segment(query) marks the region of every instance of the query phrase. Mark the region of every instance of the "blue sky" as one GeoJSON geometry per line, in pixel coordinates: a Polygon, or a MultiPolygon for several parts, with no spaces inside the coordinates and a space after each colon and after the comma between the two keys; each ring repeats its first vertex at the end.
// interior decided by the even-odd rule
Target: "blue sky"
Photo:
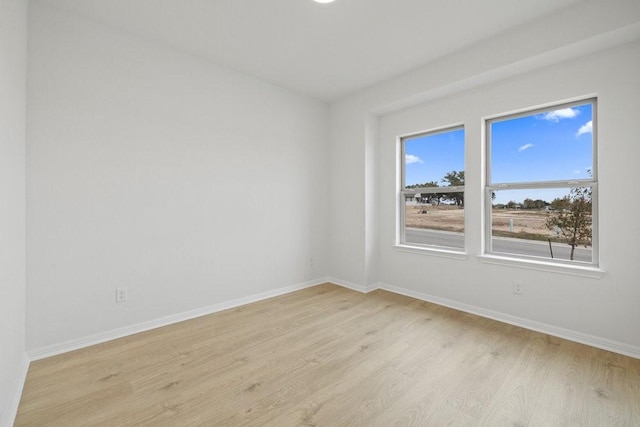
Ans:
{"type": "MultiPolygon", "coordinates": [[[[491,183],[507,183],[588,179],[593,157],[592,128],[592,104],[585,104],[518,118],[500,121],[491,122],[491,183]]],[[[405,139],[406,185],[430,181],[441,182],[443,175],[453,170],[464,170],[464,129],[453,131],[405,139]]],[[[568,194],[568,189],[553,190],[501,191],[497,192],[495,203],[505,203],[512,199],[520,203],[526,198],[545,200],[549,202],[554,198],[568,194]]]]}
{"type": "Polygon", "coordinates": [[[585,179],[589,178],[588,170],[592,168],[592,136],[590,124],[592,119],[592,106],[588,104],[510,120],[491,123],[491,182],[499,183],[585,179]]]}
{"type": "Polygon", "coordinates": [[[406,167],[405,184],[410,185],[434,181],[442,185],[442,179],[448,172],[464,170],[464,129],[460,128],[456,130],[428,135],[417,136],[405,140],[405,161],[406,167]]]}

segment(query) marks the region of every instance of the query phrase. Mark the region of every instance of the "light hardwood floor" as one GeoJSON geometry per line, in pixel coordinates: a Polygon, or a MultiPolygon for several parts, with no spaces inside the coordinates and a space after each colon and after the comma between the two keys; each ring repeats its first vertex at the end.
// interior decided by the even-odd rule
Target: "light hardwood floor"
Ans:
{"type": "Polygon", "coordinates": [[[366,295],[329,284],[319,286],[31,363],[16,421],[16,426],[117,426],[124,425],[179,426],[219,425],[224,426],[383,426],[400,425],[433,426],[455,425],[490,426],[640,426],[640,360],[601,350],[380,290],[366,295]]]}

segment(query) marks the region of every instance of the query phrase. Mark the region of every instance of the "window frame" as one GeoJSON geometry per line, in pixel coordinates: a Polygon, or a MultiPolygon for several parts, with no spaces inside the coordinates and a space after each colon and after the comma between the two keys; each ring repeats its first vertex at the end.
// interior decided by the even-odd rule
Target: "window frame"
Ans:
{"type": "Polygon", "coordinates": [[[463,161],[466,170],[466,129],[464,123],[457,123],[403,135],[398,137],[399,166],[398,169],[399,175],[398,180],[399,188],[397,194],[397,218],[396,249],[407,252],[416,252],[423,253],[426,251],[439,255],[458,259],[462,258],[466,260],[466,216],[463,220],[465,223],[465,232],[463,232],[463,248],[430,244],[425,244],[410,242],[406,242],[406,195],[414,193],[428,194],[445,193],[463,193],[463,198],[466,197],[465,186],[427,187],[418,187],[410,189],[406,189],[406,148],[405,141],[414,138],[424,136],[436,135],[454,131],[462,130],[464,135],[464,156],[463,161]]]}
{"type": "Polygon", "coordinates": [[[597,114],[597,97],[592,96],[564,102],[555,103],[510,113],[505,113],[483,118],[485,149],[484,222],[484,234],[483,257],[488,257],[508,263],[523,261],[529,266],[535,265],[546,266],[553,270],[557,267],[570,267],[578,269],[599,270],[598,205],[598,194],[597,129],[598,125],[597,114]],[[491,166],[492,155],[491,124],[497,122],[505,121],[572,107],[585,105],[590,103],[592,107],[592,152],[591,179],[583,179],[519,182],[503,183],[491,181],[492,164],[491,166]],[[570,189],[590,186],[592,191],[591,198],[592,231],[591,244],[592,253],[591,262],[575,261],[525,255],[515,253],[493,252],[492,248],[493,238],[492,230],[493,226],[492,216],[493,212],[492,194],[494,191],[507,190],[547,189],[566,188],[570,189]]]}

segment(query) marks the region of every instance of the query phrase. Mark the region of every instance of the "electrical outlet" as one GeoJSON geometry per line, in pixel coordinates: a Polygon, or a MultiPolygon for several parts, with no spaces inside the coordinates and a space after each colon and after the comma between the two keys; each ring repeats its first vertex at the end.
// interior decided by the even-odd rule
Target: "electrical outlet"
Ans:
{"type": "Polygon", "coordinates": [[[523,294],[523,288],[524,286],[522,281],[518,280],[514,280],[513,283],[513,290],[514,294],[521,295],[523,294]]]}
{"type": "Polygon", "coordinates": [[[125,288],[117,288],[116,291],[116,303],[120,303],[128,301],[127,300],[127,289],[125,288]]]}

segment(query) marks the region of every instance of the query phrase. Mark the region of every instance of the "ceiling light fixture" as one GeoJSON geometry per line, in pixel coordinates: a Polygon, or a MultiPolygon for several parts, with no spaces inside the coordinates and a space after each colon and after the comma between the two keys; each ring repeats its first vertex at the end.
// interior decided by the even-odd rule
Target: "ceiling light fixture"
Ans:
{"type": "Polygon", "coordinates": [[[330,3],[334,1],[335,0],[313,0],[318,3],[324,3],[322,4],[329,3],[330,3]]]}

